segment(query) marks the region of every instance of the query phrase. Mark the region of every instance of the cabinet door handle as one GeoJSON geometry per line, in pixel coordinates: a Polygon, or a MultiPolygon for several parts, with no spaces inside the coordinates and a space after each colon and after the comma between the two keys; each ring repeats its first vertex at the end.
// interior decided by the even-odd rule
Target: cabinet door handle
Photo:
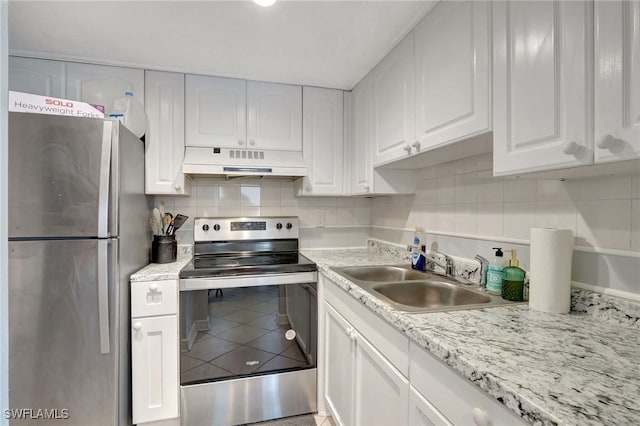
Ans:
{"type": "Polygon", "coordinates": [[[410,146],[413,146],[416,150],[417,151],[421,150],[420,149],[420,142],[416,141],[410,146]]]}
{"type": "Polygon", "coordinates": [[[410,155],[412,150],[411,145],[407,144],[403,149],[407,152],[408,155],[410,155]]]}
{"type": "Polygon", "coordinates": [[[155,283],[149,285],[149,290],[153,292],[156,292],[158,289],[158,285],[155,283]]]}
{"type": "Polygon", "coordinates": [[[483,410],[479,408],[475,407],[472,411],[472,415],[474,423],[478,426],[489,426],[492,424],[491,419],[487,413],[483,410]]]}
{"type": "Polygon", "coordinates": [[[563,145],[562,149],[564,154],[569,155],[576,155],[579,151],[581,147],[581,146],[578,142],[574,141],[569,141],[564,144],[563,145]]]}
{"type": "Polygon", "coordinates": [[[364,187],[364,191],[368,193],[370,189],[371,188],[367,185],[365,186],[364,187]]]}
{"type": "Polygon", "coordinates": [[[250,139],[249,141],[249,145],[254,146],[255,146],[256,142],[255,139],[250,139]]]}
{"type": "Polygon", "coordinates": [[[605,136],[602,139],[596,143],[597,147],[601,149],[607,149],[611,151],[613,151],[616,147],[620,146],[625,142],[622,140],[617,138],[610,134],[605,136]]]}
{"type": "Polygon", "coordinates": [[[135,331],[140,331],[142,327],[142,323],[140,322],[135,322],[132,327],[135,331]]]}
{"type": "Polygon", "coordinates": [[[181,185],[175,185],[174,188],[176,192],[180,192],[181,190],[181,185]]]}
{"type": "Polygon", "coordinates": [[[244,145],[244,141],[243,139],[239,139],[238,141],[238,145],[240,146],[244,145]]]}

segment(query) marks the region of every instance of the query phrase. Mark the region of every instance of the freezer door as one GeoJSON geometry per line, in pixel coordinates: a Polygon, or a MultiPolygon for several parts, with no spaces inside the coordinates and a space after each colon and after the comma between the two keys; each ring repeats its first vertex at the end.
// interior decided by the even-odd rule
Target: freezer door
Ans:
{"type": "Polygon", "coordinates": [[[9,196],[9,237],[63,237],[108,236],[108,215],[112,122],[106,120],[10,112],[9,117],[9,178],[8,182],[9,196]]]}
{"type": "Polygon", "coordinates": [[[11,408],[17,408],[57,410],[58,417],[66,417],[63,410],[67,410],[68,419],[34,419],[12,420],[11,425],[43,424],[78,425],[118,425],[117,380],[118,369],[117,353],[121,344],[115,325],[117,292],[115,274],[116,242],[92,239],[86,240],[9,241],[9,402],[11,408]],[[99,258],[99,252],[106,253],[106,258],[99,258]]]}

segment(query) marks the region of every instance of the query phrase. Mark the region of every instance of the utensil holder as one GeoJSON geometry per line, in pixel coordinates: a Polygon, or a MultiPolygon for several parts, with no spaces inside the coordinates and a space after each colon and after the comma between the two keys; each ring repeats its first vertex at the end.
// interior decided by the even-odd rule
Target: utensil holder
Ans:
{"type": "Polygon", "coordinates": [[[171,263],[176,261],[177,257],[177,242],[174,235],[167,236],[155,235],[152,244],[151,262],[160,264],[165,263],[171,263]]]}

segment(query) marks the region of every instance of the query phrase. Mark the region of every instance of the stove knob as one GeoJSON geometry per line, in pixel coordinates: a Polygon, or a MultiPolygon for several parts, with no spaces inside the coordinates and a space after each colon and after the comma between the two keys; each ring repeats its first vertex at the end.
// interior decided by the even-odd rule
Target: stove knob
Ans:
{"type": "Polygon", "coordinates": [[[204,231],[208,231],[209,230],[209,226],[208,224],[204,224],[202,227],[203,232],[204,231]]]}
{"type": "Polygon", "coordinates": [[[217,231],[219,231],[221,228],[219,224],[215,224],[214,226],[214,230],[217,231]]]}
{"type": "Polygon", "coordinates": [[[292,230],[293,225],[291,223],[287,223],[286,225],[286,229],[290,230],[291,228],[292,230]]]}
{"type": "Polygon", "coordinates": [[[277,229],[280,230],[281,230],[283,226],[282,225],[281,223],[277,223],[276,226],[277,229]]]}

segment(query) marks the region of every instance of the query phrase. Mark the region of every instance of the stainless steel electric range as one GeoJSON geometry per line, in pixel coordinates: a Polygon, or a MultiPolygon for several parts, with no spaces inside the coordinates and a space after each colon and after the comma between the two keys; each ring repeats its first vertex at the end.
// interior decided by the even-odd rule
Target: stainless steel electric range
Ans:
{"type": "Polygon", "coordinates": [[[181,398],[181,424],[186,425],[201,425],[242,424],[307,413],[316,412],[317,299],[316,294],[317,269],[314,263],[299,253],[299,223],[296,217],[212,218],[195,218],[194,227],[194,259],[180,272],[181,398]]]}

